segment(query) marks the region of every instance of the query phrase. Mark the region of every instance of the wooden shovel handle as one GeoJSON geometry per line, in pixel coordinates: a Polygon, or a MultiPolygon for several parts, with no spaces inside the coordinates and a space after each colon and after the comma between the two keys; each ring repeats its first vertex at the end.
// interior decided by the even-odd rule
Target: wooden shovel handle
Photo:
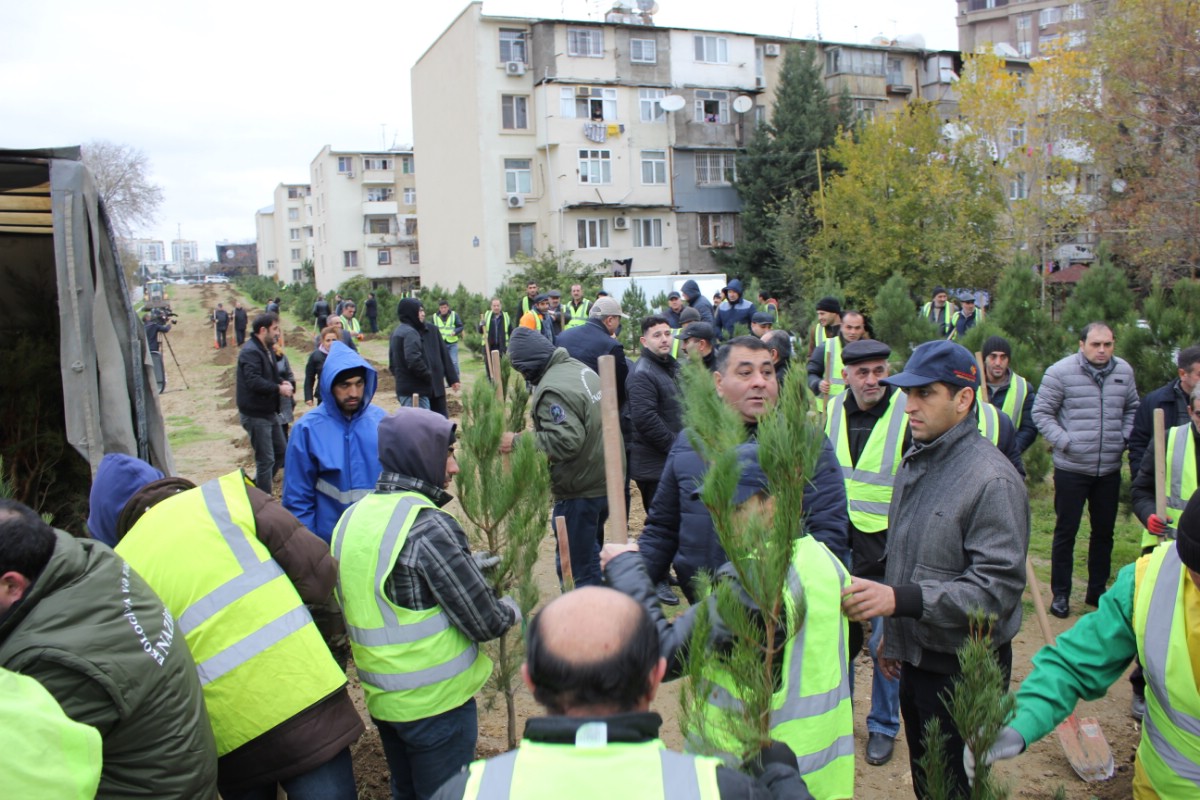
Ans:
{"type": "Polygon", "coordinates": [[[1034,604],[1039,625],[1046,643],[1052,647],[1055,643],[1055,637],[1051,629],[1044,602],[1039,581],[1035,573],[1031,559],[1027,556],[1026,560],[1027,580],[1034,604]]]}
{"type": "Polygon", "coordinates": [[[628,539],[626,523],[624,487],[625,483],[624,457],[618,405],[615,368],[615,359],[612,355],[599,356],[598,366],[601,383],[601,399],[606,485],[607,490],[609,530],[613,541],[624,544],[628,539]]]}
{"type": "Polygon", "coordinates": [[[1165,414],[1163,408],[1156,408],[1153,412],[1154,451],[1155,487],[1155,515],[1165,519],[1167,515],[1165,475],[1166,444],[1165,439],[1165,414]]]}

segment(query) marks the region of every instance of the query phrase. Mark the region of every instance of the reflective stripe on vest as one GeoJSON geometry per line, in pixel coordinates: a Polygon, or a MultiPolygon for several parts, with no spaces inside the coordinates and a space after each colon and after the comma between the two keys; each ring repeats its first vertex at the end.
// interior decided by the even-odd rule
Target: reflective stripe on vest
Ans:
{"type": "Polygon", "coordinates": [[[338,503],[347,506],[361,499],[371,493],[371,489],[360,489],[342,490],[337,487],[325,479],[321,478],[316,481],[315,490],[338,503]]]}
{"type": "Polygon", "coordinates": [[[1143,771],[1159,798],[1193,796],[1200,787],[1200,700],[1188,645],[1188,632],[1185,628],[1184,582],[1190,580],[1183,568],[1175,543],[1159,546],[1150,556],[1145,571],[1139,574],[1136,582],[1133,623],[1139,654],[1144,666],[1147,688],[1143,735],[1136,754],[1143,771]]]}
{"type": "Polygon", "coordinates": [[[574,307],[572,303],[568,303],[565,307],[570,315],[570,319],[565,323],[564,330],[582,325],[586,323],[590,310],[590,301],[585,298],[581,300],[579,307],[574,307]]]}
{"type": "Polygon", "coordinates": [[[814,351],[829,339],[825,326],[818,323],[814,325],[812,338],[814,351]]]}
{"type": "Polygon", "coordinates": [[[444,321],[440,314],[434,314],[433,318],[438,331],[442,338],[447,344],[459,342],[459,336],[454,333],[456,326],[456,316],[455,312],[451,311],[448,316],[444,321]]]}
{"type": "Polygon", "coordinates": [[[1010,372],[1010,382],[1001,410],[1009,416],[1015,428],[1019,429],[1023,415],[1023,410],[1029,387],[1028,381],[1019,375],[1010,372]]]}
{"type": "Polygon", "coordinates": [[[361,327],[357,317],[348,318],[339,315],[343,328],[347,333],[356,334],[361,332],[361,327]]]}
{"type": "MultiPolygon", "coordinates": [[[[506,348],[509,336],[510,320],[509,312],[502,312],[503,324],[503,329],[501,334],[502,344],[506,348]]],[[[494,313],[490,310],[486,312],[483,332],[486,339],[490,334],[492,321],[494,317],[494,313]]]]}
{"type": "Polygon", "coordinates": [[[677,328],[672,328],[671,330],[672,342],[671,357],[677,360],[680,348],[681,340],[675,337],[680,333],[681,329],[677,328]]]}
{"type": "Polygon", "coordinates": [[[345,675],[332,657],[296,589],[264,545],[255,537],[256,522],[241,470],[169,498],[150,509],[117,546],[117,551],[159,594],[192,651],[220,756],[224,755],[326,698],[345,684],[345,675]],[[186,564],[180,563],[180,551],[187,552],[186,564]]]}
{"type": "Polygon", "coordinates": [[[337,595],[342,604],[352,648],[370,714],[387,721],[408,721],[429,717],[462,705],[483,685],[491,671],[491,663],[459,629],[455,628],[439,606],[418,612],[394,604],[386,594],[386,585],[418,514],[426,508],[441,514],[427,498],[414,492],[372,494],[350,507],[336,525],[331,546],[339,565],[337,595]]]}
{"type": "Polygon", "coordinates": [[[977,426],[981,434],[995,446],[998,446],[1000,429],[998,410],[990,403],[977,402],[977,426]]]}
{"type": "MultiPolygon", "coordinates": [[[[957,328],[958,322],[963,316],[962,311],[955,311],[950,319],[950,332],[948,338],[951,340],[957,340],[957,328]]],[[[977,324],[984,322],[984,312],[982,308],[977,308],[974,315],[974,322],[977,324]]]]}
{"type": "Polygon", "coordinates": [[[720,796],[716,774],[720,762],[714,758],[688,755],[667,750],[660,740],[637,743],[608,743],[595,746],[544,743],[524,740],[519,748],[489,760],[471,765],[464,800],[507,800],[511,798],[530,798],[537,800],[563,797],[565,786],[570,786],[570,796],[575,800],[606,800],[634,788],[638,797],[669,797],[673,800],[718,800],[720,796]]]}
{"type": "Polygon", "coordinates": [[[827,340],[825,344],[826,348],[825,359],[828,374],[826,377],[830,384],[828,395],[832,398],[846,391],[846,383],[842,373],[844,366],[841,354],[844,346],[840,334],[827,340]]]}
{"type": "MultiPolygon", "coordinates": [[[[808,535],[795,540],[785,599],[788,620],[796,620],[798,602],[804,602],[806,612],[800,628],[785,644],[781,687],[772,697],[771,738],[788,744],[796,755],[798,768],[815,798],[852,798],[854,779],[853,710],[851,706],[847,667],[847,624],[840,607],[841,592],[849,583],[849,574],[827,547],[808,535]],[[832,652],[829,647],[834,638],[832,628],[837,627],[837,650],[832,652]]],[[[717,683],[715,674],[708,687],[708,703],[711,709],[738,712],[742,703],[728,688],[717,683]]]]}
{"type": "Polygon", "coordinates": [[[845,483],[851,522],[861,532],[872,533],[886,530],[894,480],[902,457],[901,446],[907,426],[906,404],[907,395],[897,389],[888,400],[889,407],[886,413],[876,421],[857,463],[852,466],[847,425],[844,410],[847,393],[842,393],[832,400],[826,420],[826,432],[835,449],[845,483]]]}
{"type": "MultiPolygon", "coordinates": [[[[1169,429],[1166,434],[1165,470],[1164,477],[1166,492],[1167,516],[1178,522],[1188,500],[1197,488],[1196,464],[1191,422],[1186,424],[1169,429]]],[[[1157,546],[1164,539],[1144,529],[1141,542],[1143,548],[1157,546]]]]}

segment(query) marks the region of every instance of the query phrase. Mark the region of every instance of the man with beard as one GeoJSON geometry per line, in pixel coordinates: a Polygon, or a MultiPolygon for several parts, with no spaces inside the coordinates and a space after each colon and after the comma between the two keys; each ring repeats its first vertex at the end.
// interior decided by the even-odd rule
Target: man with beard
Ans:
{"type": "Polygon", "coordinates": [[[264,313],[253,321],[250,340],[239,350],[236,378],[236,401],[242,426],[248,434],[256,463],[255,485],[266,494],[271,494],[274,475],[283,465],[286,449],[286,443],[279,415],[281,397],[292,397],[295,386],[280,377],[272,347],[280,336],[279,317],[271,313],[264,313]]]}

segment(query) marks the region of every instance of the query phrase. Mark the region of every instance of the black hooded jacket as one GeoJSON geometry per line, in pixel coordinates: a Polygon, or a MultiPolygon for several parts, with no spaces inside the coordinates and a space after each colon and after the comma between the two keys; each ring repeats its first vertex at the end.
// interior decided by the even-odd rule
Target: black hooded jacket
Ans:
{"type": "Polygon", "coordinates": [[[400,323],[392,333],[389,346],[389,368],[395,379],[397,397],[402,398],[416,394],[428,397],[444,396],[446,384],[458,383],[458,376],[448,352],[437,331],[418,319],[423,306],[419,300],[405,297],[398,305],[397,313],[400,323]]]}

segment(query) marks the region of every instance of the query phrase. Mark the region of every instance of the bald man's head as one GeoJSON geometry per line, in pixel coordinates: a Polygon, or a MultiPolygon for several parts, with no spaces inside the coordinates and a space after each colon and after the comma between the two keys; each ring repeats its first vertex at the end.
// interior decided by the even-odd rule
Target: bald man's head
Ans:
{"type": "Polygon", "coordinates": [[[551,602],[533,619],[528,631],[527,659],[522,671],[537,701],[552,714],[574,716],[600,716],[647,709],[661,678],[665,664],[660,657],[657,631],[647,612],[632,599],[614,590],[600,587],[585,587],[567,593],[551,602]]]}

